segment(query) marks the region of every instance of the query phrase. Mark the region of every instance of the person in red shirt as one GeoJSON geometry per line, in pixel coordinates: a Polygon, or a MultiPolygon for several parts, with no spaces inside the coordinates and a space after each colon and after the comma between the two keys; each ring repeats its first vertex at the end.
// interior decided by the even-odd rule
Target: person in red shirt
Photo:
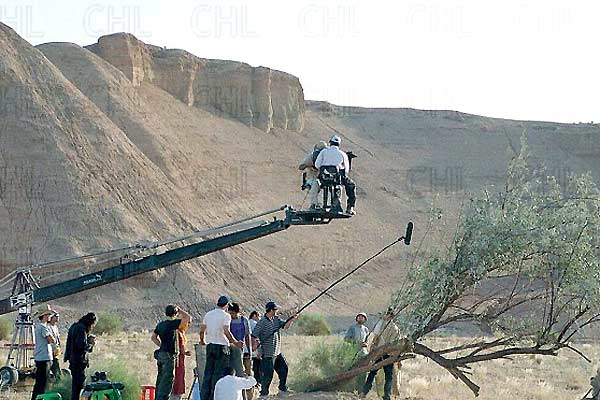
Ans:
{"type": "Polygon", "coordinates": [[[176,341],[178,348],[178,357],[175,364],[174,382],[171,397],[174,399],[180,399],[185,392],[185,359],[187,356],[191,356],[191,352],[186,349],[187,339],[186,332],[189,327],[189,321],[180,327],[177,331],[176,341]]]}

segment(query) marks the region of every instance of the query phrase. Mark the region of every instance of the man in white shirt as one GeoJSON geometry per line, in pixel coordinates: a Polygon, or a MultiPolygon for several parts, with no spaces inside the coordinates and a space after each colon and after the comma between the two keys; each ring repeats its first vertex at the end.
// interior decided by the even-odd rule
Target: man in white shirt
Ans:
{"type": "Polygon", "coordinates": [[[254,387],[257,382],[255,378],[251,376],[243,377],[239,377],[235,376],[235,370],[229,366],[226,370],[226,375],[217,382],[215,386],[214,395],[214,400],[243,400],[242,391],[246,389],[250,389],[254,387]]]}
{"type": "Polygon", "coordinates": [[[330,138],[329,144],[330,146],[322,150],[319,154],[315,162],[315,166],[319,171],[322,166],[336,166],[342,178],[342,184],[344,185],[347,197],[347,213],[355,216],[356,190],[355,184],[349,176],[350,168],[350,162],[347,154],[339,149],[341,142],[341,138],[337,135],[335,135],[330,138]]]}
{"type": "Polygon", "coordinates": [[[39,311],[36,315],[39,320],[34,329],[35,344],[34,353],[34,359],[36,368],[35,377],[35,384],[33,390],[31,399],[35,400],[37,396],[46,392],[49,378],[51,364],[53,359],[52,344],[54,340],[50,329],[48,325],[48,321],[50,317],[54,312],[48,307],[39,311]]]}
{"type": "Polygon", "coordinates": [[[52,347],[53,355],[53,359],[50,370],[55,380],[60,379],[61,374],[61,370],[60,366],[59,359],[62,354],[60,335],[58,327],[59,318],[60,316],[58,312],[54,312],[51,316],[48,322],[48,326],[52,334],[53,340],[52,347]]]}
{"type": "Polygon", "coordinates": [[[200,392],[200,396],[201,400],[213,400],[214,389],[218,380],[224,376],[225,368],[229,366],[229,344],[234,345],[241,349],[244,343],[235,339],[230,330],[231,317],[227,310],[229,303],[229,298],[226,296],[220,296],[217,302],[217,307],[205,315],[200,330],[200,345],[206,345],[206,360],[202,386],[200,392]]]}

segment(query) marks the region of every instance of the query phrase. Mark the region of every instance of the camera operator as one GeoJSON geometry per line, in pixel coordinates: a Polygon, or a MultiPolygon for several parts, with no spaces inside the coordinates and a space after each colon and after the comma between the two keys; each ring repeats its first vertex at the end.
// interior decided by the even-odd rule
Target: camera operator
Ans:
{"type": "Polygon", "coordinates": [[[96,323],[97,319],[95,313],[88,313],[70,327],[68,332],[64,357],[64,361],[69,363],[69,368],[71,372],[72,380],[72,389],[71,400],[79,400],[85,381],[85,369],[89,366],[88,353],[92,352],[95,344],[95,336],[91,335],[90,333],[96,323]]]}

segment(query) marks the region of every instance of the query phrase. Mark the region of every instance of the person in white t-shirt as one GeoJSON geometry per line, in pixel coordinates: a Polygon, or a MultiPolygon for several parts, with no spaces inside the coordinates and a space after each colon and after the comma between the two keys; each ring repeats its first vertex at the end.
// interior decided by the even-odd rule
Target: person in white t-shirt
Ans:
{"type": "Polygon", "coordinates": [[[346,213],[352,215],[356,214],[355,208],[356,200],[356,185],[349,175],[351,168],[350,160],[347,153],[341,150],[340,151],[341,139],[338,135],[333,135],[329,141],[329,147],[324,148],[319,154],[315,161],[314,165],[319,171],[321,167],[332,166],[337,167],[342,179],[342,183],[345,188],[347,199],[347,208],[346,213]]]}
{"type": "Polygon", "coordinates": [[[214,400],[243,400],[242,391],[244,390],[253,388],[257,382],[255,378],[251,376],[243,377],[239,377],[235,376],[235,370],[230,367],[226,367],[226,375],[223,377],[216,383],[214,393],[214,400]]]}
{"type": "Polygon", "coordinates": [[[225,370],[229,365],[229,348],[230,344],[236,346],[241,349],[244,343],[235,339],[230,330],[231,317],[227,310],[229,303],[229,298],[226,296],[220,296],[217,302],[217,307],[205,315],[200,330],[200,345],[206,345],[206,362],[200,394],[200,400],[213,400],[214,389],[217,381],[225,375],[225,370]]]}

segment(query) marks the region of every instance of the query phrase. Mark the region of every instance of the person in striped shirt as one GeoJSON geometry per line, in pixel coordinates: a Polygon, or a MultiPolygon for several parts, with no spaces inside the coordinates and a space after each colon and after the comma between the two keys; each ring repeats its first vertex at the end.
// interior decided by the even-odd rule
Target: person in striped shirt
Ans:
{"type": "Polygon", "coordinates": [[[261,396],[267,396],[274,372],[276,372],[279,378],[279,392],[288,392],[287,384],[288,366],[286,359],[281,351],[281,343],[280,330],[290,328],[298,314],[294,314],[287,323],[276,315],[279,307],[275,302],[268,302],[265,307],[265,314],[252,331],[252,337],[260,343],[262,357],[261,362],[261,396]]]}

